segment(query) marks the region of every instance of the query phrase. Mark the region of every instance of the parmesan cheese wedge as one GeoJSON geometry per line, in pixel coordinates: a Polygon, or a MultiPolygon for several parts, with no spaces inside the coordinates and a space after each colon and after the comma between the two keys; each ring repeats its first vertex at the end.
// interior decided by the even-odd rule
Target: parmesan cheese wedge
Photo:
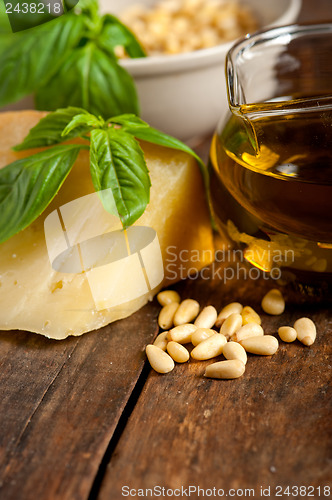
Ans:
{"type": "MultiPolygon", "coordinates": [[[[86,151],[81,152],[72,170],[55,198],[43,214],[30,226],[0,245],[0,330],[25,330],[38,333],[54,339],[63,339],[70,335],[79,335],[102,327],[116,320],[127,317],[143,306],[163,287],[182,279],[188,271],[198,270],[212,262],[214,256],[212,234],[200,172],[195,160],[185,154],[169,149],[142,143],[152,183],[150,202],[144,214],[134,225],[153,229],[157,235],[153,249],[160,248],[158,262],[158,251],[143,259],[143,272],[152,279],[153,285],[146,293],[144,278],[140,296],[111,307],[108,303],[96,302],[93,294],[95,290],[102,296],[107,292],[111,297],[119,296],[132,286],[138,287],[135,272],[140,261],[133,255],[128,260],[128,265],[121,264],[121,260],[112,264],[106,275],[101,268],[89,279],[89,273],[84,270],[73,272],[61,272],[52,265],[46,242],[48,221],[64,207],[70,203],[94,192],[89,170],[89,157],[86,151]],[[158,279],[156,270],[162,255],[164,279],[158,279]]],[[[34,111],[0,113],[0,168],[18,159],[36,152],[32,150],[16,153],[9,148],[22,141],[29,131],[46,114],[34,111]]],[[[70,228],[77,241],[82,241],[86,227],[79,221],[74,220],[70,228]]],[[[94,215],[92,211],[85,216],[88,223],[94,225],[94,215]]]]}

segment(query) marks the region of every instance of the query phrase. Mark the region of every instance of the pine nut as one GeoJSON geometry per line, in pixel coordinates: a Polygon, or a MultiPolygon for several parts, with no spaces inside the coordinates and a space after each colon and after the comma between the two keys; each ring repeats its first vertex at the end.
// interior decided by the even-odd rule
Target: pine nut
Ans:
{"type": "Polygon", "coordinates": [[[156,338],[153,343],[154,346],[158,347],[164,351],[166,351],[167,344],[168,342],[167,338],[168,332],[166,331],[161,333],[156,337],[156,338]]]}
{"type": "Polygon", "coordinates": [[[264,331],[262,327],[256,323],[248,323],[240,328],[236,333],[232,335],[231,340],[237,342],[239,342],[247,338],[255,337],[258,336],[262,336],[264,335],[264,331]]]}
{"type": "Polygon", "coordinates": [[[277,289],[272,289],[266,294],[262,300],[261,305],[262,309],[268,314],[273,315],[279,315],[283,313],[285,308],[285,302],[282,293],[277,289]]]}
{"type": "Polygon", "coordinates": [[[231,341],[226,344],[223,348],[223,353],[224,357],[228,360],[237,360],[241,361],[244,365],[247,363],[247,355],[245,350],[241,344],[236,342],[231,341]]]}
{"type": "Polygon", "coordinates": [[[191,339],[191,343],[195,346],[196,346],[203,341],[215,334],[216,334],[216,331],[212,329],[206,328],[197,328],[197,330],[192,333],[191,339]]]}
{"type": "Polygon", "coordinates": [[[322,258],[324,259],[318,259],[312,266],[313,271],[322,272],[326,271],[327,265],[328,264],[326,259],[322,258]]]}
{"type": "Polygon", "coordinates": [[[217,318],[217,312],[215,308],[211,305],[209,305],[202,310],[196,319],[194,323],[197,327],[198,328],[210,328],[214,325],[217,318]]]}
{"type": "Polygon", "coordinates": [[[289,326],[283,326],[278,329],[278,334],[281,340],[285,342],[291,342],[295,341],[297,337],[297,333],[295,329],[289,326]]]}
{"type": "Polygon", "coordinates": [[[234,302],[225,306],[218,315],[216,321],[215,325],[219,328],[227,317],[234,313],[238,313],[241,314],[243,307],[240,303],[236,302],[234,302]]]}
{"type": "Polygon", "coordinates": [[[227,340],[242,327],[242,318],[241,314],[237,313],[232,313],[231,315],[226,318],[221,327],[220,332],[221,333],[225,336],[227,340]]]}
{"type": "Polygon", "coordinates": [[[199,303],[195,300],[191,299],[187,299],[182,301],[179,306],[175,314],[174,319],[174,325],[177,326],[190,322],[195,319],[198,314],[200,308],[199,303]]]}
{"type": "Polygon", "coordinates": [[[245,325],[251,323],[256,323],[260,325],[261,323],[261,319],[257,312],[252,308],[249,306],[245,306],[242,311],[241,316],[242,314],[242,321],[243,325],[245,325]]]}
{"type": "Polygon", "coordinates": [[[161,306],[165,306],[173,302],[180,303],[180,296],[176,291],[170,290],[166,290],[159,293],[158,292],[157,299],[158,301],[161,306]]]}
{"type": "Polygon", "coordinates": [[[205,377],[211,378],[224,379],[233,379],[241,377],[245,371],[245,366],[240,360],[234,359],[235,360],[230,360],[217,362],[210,365],[206,368],[205,373],[205,377]]]}
{"type": "Polygon", "coordinates": [[[259,355],[273,355],[277,350],[279,345],[278,341],[274,336],[269,335],[259,336],[244,339],[239,342],[244,348],[248,352],[259,355]]]}
{"type": "Polygon", "coordinates": [[[158,321],[159,326],[163,329],[166,330],[170,329],[173,325],[174,321],[174,317],[179,306],[179,304],[175,302],[172,302],[172,303],[165,305],[161,310],[159,314],[158,321]]]}
{"type": "Polygon", "coordinates": [[[200,360],[205,360],[213,358],[221,354],[224,346],[227,342],[225,336],[217,332],[216,334],[203,341],[199,344],[191,351],[191,355],[193,359],[200,360]]]}
{"type": "Polygon", "coordinates": [[[298,340],[304,344],[304,345],[308,346],[312,345],[315,341],[316,337],[316,327],[314,322],[308,318],[304,317],[297,320],[294,324],[294,328],[296,331],[298,340]]]}
{"type": "Polygon", "coordinates": [[[193,334],[197,328],[196,326],[190,323],[186,323],[188,324],[183,324],[175,327],[171,329],[168,333],[168,340],[177,342],[181,344],[191,343],[192,334],[193,334]]]}
{"type": "Polygon", "coordinates": [[[167,351],[174,361],[178,363],[183,363],[188,361],[189,359],[189,353],[187,349],[185,347],[178,343],[173,341],[170,341],[167,346],[167,351]]]}
{"type": "Polygon", "coordinates": [[[173,360],[168,354],[158,347],[151,344],[146,346],[146,354],[148,359],[151,366],[156,372],[161,373],[167,373],[173,370],[175,365],[173,360]]]}

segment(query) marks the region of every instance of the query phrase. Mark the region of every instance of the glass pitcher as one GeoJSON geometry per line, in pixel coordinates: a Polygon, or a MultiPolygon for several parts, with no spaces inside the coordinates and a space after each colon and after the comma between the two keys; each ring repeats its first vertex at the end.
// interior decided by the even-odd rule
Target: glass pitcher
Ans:
{"type": "Polygon", "coordinates": [[[221,120],[212,141],[210,156],[210,191],[215,220],[219,229],[232,244],[242,249],[245,260],[284,283],[291,281],[307,294],[320,297],[331,295],[332,287],[332,66],[331,62],[332,44],[332,23],[319,25],[287,26],[258,33],[239,42],[228,53],[226,65],[229,111],[221,120]]]}

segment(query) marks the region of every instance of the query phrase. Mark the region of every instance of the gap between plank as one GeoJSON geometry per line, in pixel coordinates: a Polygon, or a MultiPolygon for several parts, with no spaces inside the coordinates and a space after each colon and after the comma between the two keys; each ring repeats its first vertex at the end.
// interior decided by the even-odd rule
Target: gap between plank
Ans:
{"type": "Polygon", "coordinates": [[[107,467],[111,460],[113,453],[115,450],[130,417],[142,392],[150,372],[150,366],[147,360],[144,365],[137,381],[120,417],[116,427],[112,436],[102,459],[95,478],[94,480],[87,500],[97,500],[101,486],[107,467]]]}

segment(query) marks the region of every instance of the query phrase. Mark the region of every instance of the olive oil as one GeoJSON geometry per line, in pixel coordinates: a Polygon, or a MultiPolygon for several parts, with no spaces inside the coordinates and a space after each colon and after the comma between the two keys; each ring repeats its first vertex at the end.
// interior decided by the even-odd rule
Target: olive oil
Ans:
{"type": "Polygon", "coordinates": [[[312,98],[298,96],[294,98],[288,97],[256,105],[243,105],[231,116],[223,130],[214,136],[210,153],[211,196],[217,224],[233,243],[240,245],[245,251],[245,259],[269,273],[274,266],[278,252],[280,266],[291,271],[290,275],[308,282],[332,282],[332,97],[320,97],[318,101],[312,98]]]}

